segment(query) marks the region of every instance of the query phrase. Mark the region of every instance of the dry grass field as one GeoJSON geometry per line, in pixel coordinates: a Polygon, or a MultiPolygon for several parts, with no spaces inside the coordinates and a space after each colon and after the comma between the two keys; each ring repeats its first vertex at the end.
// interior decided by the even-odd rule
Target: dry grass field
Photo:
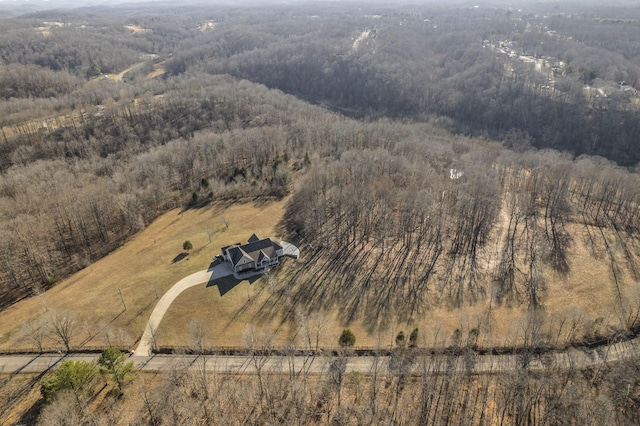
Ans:
{"type": "Polygon", "coordinates": [[[139,26],[133,25],[125,25],[124,28],[126,28],[128,30],[133,32],[134,34],[145,33],[151,32],[152,30],[147,28],[143,28],[139,26]]]}
{"type": "MultiPolygon", "coordinates": [[[[221,246],[239,241],[244,241],[254,232],[267,236],[274,235],[274,228],[282,216],[285,200],[257,204],[249,203],[227,206],[215,205],[185,211],[173,210],[163,215],[121,248],[62,282],[43,294],[20,302],[0,313],[0,349],[11,349],[33,347],[26,337],[25,326],[30,320],[46,326],[51,317],[61,312],[70,312],[77,320],[72,341],[74,345],[103,345],[107,343],[107,333],[112,343],[125,346],[133,345],[140,336],[150,313],[159,297],[178,280],[191,273],[206,269],[221,246]],[[173,262],[182,252],[182,245],[185,240],[190,240],[194,248],[186,258],[173,262]],[[121,290],[126,310],[119,295],[121,290]]],[[[218,289],[208,288],[207,293],[216,293],[218,289]]]]}
{"type": "MultiPolygon", "coordinates": [[[[256,203],[218,204],[185,211],[173,210],[159,218],[117,251],[72,276],[41,295],[25,300],[0,313],[0,350],[34,348],[30,328],[47,327],[53,317],[61,313],[70,313],[75,320],[71,346],[93,347],[111,344],[123,347],[135,347],[156,302],[175,282],[192,273],[206,269],[221,246],[244,241],[254,232],[266,236],[279,236],[277,229],[285,208],[286,200],[256,203]],[[181,259],[182,243],[189,239],[194,247],[189,255],[181,259]]],[[[390,323],[373,332],[363,319],[344,325],[337,319],[339,306],[310,314],[290,305],[285,284],[292,273],[304,270],[304,250],[299,260],[288,259],[268,276],[252,282],[220,282],[215,285],[194,287],[182,293],[168,310],[158,330],[158,347],[181,347],[195,345],[198,332],[202,335],[202,344],[208,347],[243,346],[256,337],[264,344],[281,347],[285,345],[335,347],[340,333],[345,326],[351,328],[357,337],[356,345],[362,347],[391,347],[399,330],[408,335],[414,327],[420,328],[420,346],[440,347],[454,344],[454,331],[459,329],[460,344],[466,342],[472,329],[479,330],[476,343],[482,346],[503,346],[521,343],[528,325],[528,313],[519,307],[496,307],[489,298],[475,305],[459,309],[438,308],[409,324],[390,323]]],[[[547,273],[548,296],[545,307],[546,324],[541,331],[558,343],[566,341],[572,323],[582,333],[589,331],[606,331],[604,327],[620,325],[621,305],[610,276],[610,268],[606,259],[592,256],[582,238],[575,238],[570,255],[571,272],[566,276],[547,273]]],[[[623,274],[621,282],[624,304],[637,300],[637,285],[628,274],[623,274]]],[[[59,347],[47,334],[44,339],[44,346],[51,349],[59,347]]]]}
{"type": "MultiPolygon", "coordinates": [[[[337,319],[340,307],[311,314],[304,313],[288,304],[286,282],[288,277],[300,269],[304,272],[304,254],[298,262],[288,262],[270,277],[261,279],[254,283],[242,282],[220,298],[220,293],[204,287],[196,287],[182,294],[170,308],[160,329],[159,346],[193,346],[196,324],[203,326],[208,344],[215,346],[237,346],[246,344],[252,335],[252,330],[268,335],[274,334],[272,344],[278,346],[295,345],[302,348],[310,341],[312,346],[335,347],[340,331],[348,325],[357,336],[357,345],[364,347],[393,347],[396,333],[403,329],[407,335],[415,326],[420,329],[420,345],[438,347],[454,344],[454,330],[460,330],[463,345],[468,338],[471,329],[480,330],[477,344],[484,347],[519,345],[523,343],[525,333],[531,326],[528,313],[520,307],[495,307],[489,299],[462,309],[438,308],[411,324],[389,323],[371,333],[365,318],[350,324],[343,324],[337,319]],[[278,300],[275,307],[264,309],[272,304],[274,299],[278,300]],[[289,318],[287,322],[280,321],[286,313],[289,318]]],[[[574,241],[571,259],[572,272],[566,276],[549,272],[546,278],[549,293],[544,312],[546,320],[538,336],[544,340],[544,333],[552,343],[563,344],[571,339],[570,334],[574,329],[578,335],[606,333],[608,327],[618,327],[624,314],[610,277],[609,265],[605,260],[592,257],[583,240],[574,241]]],[[[637,286],[630,276],[624,276],[621,281],[625,308],[629,309],[637,300],[637,286]]]]}

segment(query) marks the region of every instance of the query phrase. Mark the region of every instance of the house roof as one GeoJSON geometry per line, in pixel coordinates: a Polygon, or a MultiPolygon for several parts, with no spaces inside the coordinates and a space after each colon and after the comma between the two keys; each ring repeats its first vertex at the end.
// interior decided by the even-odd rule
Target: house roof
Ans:
{"type": "Polygon", "coordinates": [[[228,249],[232,247],[241,246],[241,243],[236,243],[234,244],[233,244],[221,247],[221,249],[223,252],[228,249]]]}
{"type": "Polygon", "coordinates": [[[253,243],[262,240],[262,238],[255,233],[251,235],[251,236],[248,240],[249,243],[253,243]]]}
{"type": "Polygon", "coordinates": [[[277,256],[276,250],[283,250],[280,245],[269,238],[256,240],[257,235],[254,234],[247,244],[242,245],[229,248],[228,252],[230,256],[233,265],[237,265],[243,258],[258,263],[265,257],[276,258],[277,256]],[[250,240],[254,238],[254,242],[250,240]]]}
{"type": "Polygon", "coordinates": [[[229,252],[233,265],[237,265],[243,258],[250,261],[253,261],[254,259],[240,247],[233,247],[229,249],[229,252]]]}

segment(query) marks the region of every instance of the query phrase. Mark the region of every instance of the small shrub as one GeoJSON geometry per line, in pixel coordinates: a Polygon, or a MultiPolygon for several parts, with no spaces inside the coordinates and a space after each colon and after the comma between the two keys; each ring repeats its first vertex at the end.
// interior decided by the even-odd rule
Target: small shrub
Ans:
{"type": "Polygon", "coordinates": [[[233,178],[238,177],[236,176],[241,176],[244,178],[246,178],[247,174],[247,172],[246,168],[238,166],[236,166],[234,170],[233,178]]]}
{"type": "Polygon", "coordinates": [[[96,366],[92,363],[81,361],[64,361],[54,373],[43,380],[41,384],[41,394],[46,402],[50,402],[62,391],[70,391],[79,399],[92,393],[93,391],[91,383],[97,372],[96,366]]]}
{"type": "Polygon", "coordinates": [[[52,276],[47,276],[44,281],[46,288],[49,288],[53,286],[56,282],[56,278],[55,278],[52,276]]]}
{"type": "Polygon", "coordinates": [[[339,339],[339,344],[341,348],[350,348],[354,346],[355,344],[356,338],[353,332],[349,329],[344,329],[339,339]]]}
{"type": "Polygon", "coordinates": [[[415,328],[411,333],[409,337],[409,347],[417,347],[418,335],[418,328],[415,328]]]}
{"type": "Polygon", "coordinates": [[[460,345],[462,337],[462,331],[459,329],[455,329],[457,330],[454,330],[452,338],[455,345],[460,345]]]}

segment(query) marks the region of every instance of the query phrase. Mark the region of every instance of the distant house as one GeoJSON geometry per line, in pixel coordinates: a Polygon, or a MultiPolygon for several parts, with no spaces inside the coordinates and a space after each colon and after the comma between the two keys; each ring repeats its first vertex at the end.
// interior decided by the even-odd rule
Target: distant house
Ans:
{"type": "Polygon", "coordinates": [[[450,179],[452,180],[456,180],[461,178],[464,176],[464,172],[460,170],[455,169],[451,168],[453,169],[450,169],[450,179]]]}
{"type": "Polygon", "coordinates": [[[269,238],[261,238],[254,233],[249,239],[247,244],[238,244],[222,247],[222,258],[231,263],[234,273],[263,271],[274,265],[279,263],[279,258],[285,254],[282,246],[269,238]]]}

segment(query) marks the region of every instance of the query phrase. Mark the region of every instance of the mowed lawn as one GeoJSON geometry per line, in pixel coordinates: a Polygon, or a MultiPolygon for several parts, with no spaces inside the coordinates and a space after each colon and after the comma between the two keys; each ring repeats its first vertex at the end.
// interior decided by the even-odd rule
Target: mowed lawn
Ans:
{"type": "MultiPolygon", "coordinates": [[[[58,284],[45,293],[20,302],[0,313],[0,349],[34,348],[29,338],[28,324],[47,327],[55,315],[70,313],[74,320],[72,346],[101,346],[109,344],[126,347],[135,346],[143,331],[147,320],[158,299],[175,283],[185,276],[208,268],[214,255],[219,253],[221,246],[244,241],[253,233],[277,237],[275,229],[283,214],[286,200],[255,203],[242,203],[225,206],[217,204],[187,211],[173,210],[160,217],[118,250],[58,284]],[[187,257],[181,258],[182,246],[185,240],[191,241],[193,248],[187,257]]],[[[216,309],[234,312],[242,300],[247,301],[245,288],[234,289],[222,300],[216,287],[208,287],[205,294],[218,301],[216,309]],[[244,299],[235,296],[242,291],[244,299]]],[[[50,333],[46,333],[45,346],[51,348],[62,347],[51,340],[50,333]]],[[[179,334],[185,325],[176,324],[177,332],[166,332],[167,336],[179,334]]]]}

